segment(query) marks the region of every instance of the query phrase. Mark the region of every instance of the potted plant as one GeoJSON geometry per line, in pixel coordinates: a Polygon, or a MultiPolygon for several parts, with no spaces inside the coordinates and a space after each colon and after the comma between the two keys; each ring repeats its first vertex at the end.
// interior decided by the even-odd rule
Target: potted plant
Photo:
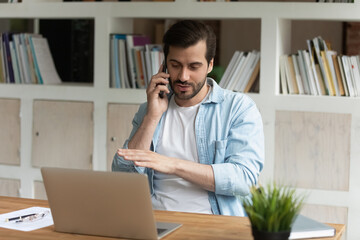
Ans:
{"type": "Polygon", "coordinates": [[[268,184],[266,188],[261,186],[257,188],[254,186],[250,189],[251,193],[251,198],[243,201],[243,205],[251,223],[254,240],[279,240],[288,239],[291,231],[291,226],[302,206],[304,197],[299,197],[295,194],[295,190],[289,187],[278,185],[275,183],[268,184]]]}

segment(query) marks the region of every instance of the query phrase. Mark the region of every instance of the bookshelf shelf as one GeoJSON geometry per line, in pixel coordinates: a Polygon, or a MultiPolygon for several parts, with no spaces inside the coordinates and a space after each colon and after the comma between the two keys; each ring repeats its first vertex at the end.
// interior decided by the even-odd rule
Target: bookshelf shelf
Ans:
{"type": "Polygon", "coordinates": [[[15,18],[19,17],[24,18],[91,18],[102,17],[133,18],[168,18],[231,19],[248,18],[246,19],[261,18],[269,18],[273,17],[281,19],[296,20],[339,20],[343,21],[354,20],[354,16],[358,13],[360,7],[359,3],[348,4],[338,3],[310,3],[250,2],[231,2],[227,3],[215,2],[208,3],[177,1],[175,2],[119,2],[115,3],[107,2],[94,2],[90,3],[72,2],[53,2],[35,3],[1,4],[0,14],[1,18],[15,18]],[[198,11],[201,7],[202,11],[198,11]]]}
{"type": "Polygon", "coordinates": [[[358,98],[331,97],[327,97],[323,96],[324,97],[312,96],[299,96],[293,95],[291,96],[277,96],[271,104],[276,106],[276,110],[300,111],[313,112],[318,112],[341,113],[353,113],[360,104],[360,99],[358,98]]]}
{"type": "MultiPolygon", "coordinates": [[[[91,161],[93,170],[107,170],[108,148],[109,104],[115,104],[133,107],[147,100],[145,89],[113,89],[109,87],[110,71],[110,53],[109,39],[111,33],[133,33],[136,20],[186,19],[218,20],[224,23],[242,22],[255,21],[258,27],[248,41],[260,41],[254,49],[260,50],[261,57],[259,93],[248,94],[256,103],[262,115],[264,124],[266,158],[265,167],[260,180],[264,181],[276,178],[276,171],[279,167],[279,159],[285,162],[289,161],[289,169],[295,160],[309,166],[309,171],[303,176],[296,172],[298,180],[312,177],[321,176],[325,179],[348,180],[349,185],[348,190],[324,189],[301,188],[300,191],[311,191],[308,204],[325,206],[324,212],[309,211],[310,216],[324,222],[335,222],[338,220],[328,217],[335,212],[347,225],[347,239],[353,240],[360,236],[360,224],[358,203],[360,199],[360,175],[356,173],[360,166],[360,151],[357,145],[360,141],[360,97],[341,97],[298,95],[279,95],[279,57],[283,54],[290,54],[292,50],[292,34],[298,30],[296,24],[305,21],[336,23],[349,22],[360,22],[360,2],[350,4],[336,3],[262,2],[198,2],[194,1],[155,2],[33,2],[28,0],[18,4],[0,3],[0,23],[9,19],[94,19],[94,71],[93,83],[88,84],[36,85],[24,85],[0,84],[0,99],[20,99],[20,111],[21,139],[20,150],[20,166],[0,165],[0,175],[4,178],[21,180],[20,197],[34,197],[34,181],[42,181],[39,169],[31,165],[33,131],[33,105],[35,100],[45,100],[71,102],[85,102],[93,104],[92,118],[93,122],[92,157],[91,161]],[[313,165],[323,153],[329,151],[335,155],[338,146],[345,154],[335,159],[331,156],[324,160],[323,165],[313,165]],[[323,132],[303,136],[291,131],[300,125],[312,132],[318,126],[323,132]],[[343,170],[342,175],[334,174],[330,171],[323,170],[325,166],[340,166],[345,163],[352,168],[343,170]],[[295,159],[294,153],[300,150],[309,154],[315,151],[311,158],[306,155],[301,159],[295,159]],[[327,137],[343,129],[349,130],[350,134],[343,136],[339,133],[336,137],[327,137]],[[298,149],[292,149],[286,144],[294,142],[298,149]],[[290,149],[287,153],[279,152],[282,148],[290,149]],[[298,122],[293,116],[299,116],[303,121],[298,122]],[[326,123],[335,121],[336,127],[326,123]]],[[[219,60],[224,67],[230,59],[234,50],[242,50],[247,51],[252,49],[242,49],[243,45],[236,40],[221,48],[227,55],[219,60]]],[[[249,31],[240,30],[236,24],[233,31],[240,38],[249,39],[249,31]]],[[[225,34],[228,41],[230,37],[225,34]]]]}
{"type": "Polygon", "coordinates": [[[23,99],[21,98],[42,99],[40,98],[50,99],[79,100],[83,101],[87,100],[92,101],[96,92],[92,86],[83,86],[80,84],[68,86],[61,85],[32,85],[0,84],[0,93],[2,98],[18,98],[23,99]],[[82,94],[79,97],[79,92],[82,94]]]}

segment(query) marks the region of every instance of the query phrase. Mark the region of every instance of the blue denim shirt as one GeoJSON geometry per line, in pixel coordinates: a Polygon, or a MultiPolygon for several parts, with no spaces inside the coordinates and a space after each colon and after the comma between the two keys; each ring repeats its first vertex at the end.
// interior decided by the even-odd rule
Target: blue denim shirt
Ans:
{"type": "MultiPolygon", "coordinates": [[[[241,203],[241,198],[245,197],[249,197],[249,187],[256,184],[264,163],[264,141],[263,126],[261,116],[254,102],[245,94],[237,93],[223,89],[217,85],[215,81],[209,78],[208,82],[212,87],[212,91],[207,100],[201,103],[195,122],[195,132],[199,159],[200,163],[211,165],[214,173],[215,181],[215,192],[208,192],[209,196],[209,200],[214,214],[238,216],[246,216],[241,203]]],[[[136,172],[148,175],[151,194],[154,194],[153,183],[153,170],[147,168],[134,166],[131,161],[126,161],[115,154],[112,165],[112,170],[117,171],[136,172]]],[[[133,128],[130,136],[124,145],[126,149],[129,141],[140,126],[147,111],[147,104],[143,103],[140,107],[133,120],[133,128]]],[[[164,114],[161,119],[154,133],[151,146],[151,151],[156,151],[156,148],[164,114]]]]}

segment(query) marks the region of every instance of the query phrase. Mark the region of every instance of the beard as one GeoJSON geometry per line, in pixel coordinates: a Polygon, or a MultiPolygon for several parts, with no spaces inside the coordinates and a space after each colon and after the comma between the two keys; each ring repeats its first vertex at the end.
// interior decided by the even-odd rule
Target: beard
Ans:
{"type": "Polygon", "coordinates": [[[170,78],[169,84],[171,88],[171,89],[177,98],[183,100],[188,100],[196,96],[201,90],[205,84],[207,80],[205,76],[204,80],[196,84],[187,82],[187,81],[176,80],[172,81],[170,78]],[[177,84],[187,85],[191,87],[191,91],[175,91],[175,90],[173,86],[177,84]]]}

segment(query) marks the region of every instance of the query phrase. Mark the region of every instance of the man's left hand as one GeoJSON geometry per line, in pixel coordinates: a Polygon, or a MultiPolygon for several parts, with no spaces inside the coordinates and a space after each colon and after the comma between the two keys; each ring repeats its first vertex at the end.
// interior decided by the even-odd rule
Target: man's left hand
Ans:
{"type": "Polygon", "coordinates": [[[177,161],[181,161],[181,160],[165,156],[149,150],[127,149],[118,149],[117,154],[122,157],[126,160],[129,161],[133,161],[135,166],[144,167],[150,168],[162,173],[169,174],[174,174],[175,172],[175,165],[177,161]]]}
{"type": "Polygon", "coordinates": [[[211,165],[196,163],[192,161],[184,160],[176,158],[170,157],[165,156],[149,150],[129,149],[118,149],[117,154],[125,159],[125,160],[134,162],[135,166],[150,168],[156,171],[166,174],[176,175],[186,180],[196,184],[206,190],[214,192],[215,190],[215,183],[213,170],[211,165]]]}

